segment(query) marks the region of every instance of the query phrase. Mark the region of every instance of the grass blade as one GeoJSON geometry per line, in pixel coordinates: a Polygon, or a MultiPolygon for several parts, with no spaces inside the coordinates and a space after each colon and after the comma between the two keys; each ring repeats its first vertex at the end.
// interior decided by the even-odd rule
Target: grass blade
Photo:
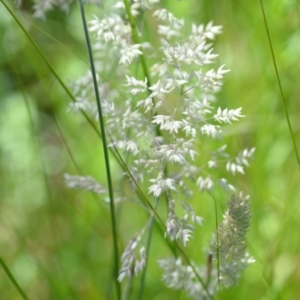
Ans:
{"type": "Polygon", "coordinates": [[[109,155],[108,145],[107,144],[105,130],[104,119],[103,117],[101,103],[95,69],[91,45],[88,32],[85,16],[83,0],[79,0],[80,8],[86,41],[90,63],[93,80],[99,118],[100,127],[102,135],[102,140],[105,162],[109,196],[110,202],[110,207],[112,227],[112,231],[114,248],[114,267],[116,290],[118,299],[121,299],[121,288],[119,280],[118,282],[119,262],[119,255],[117,237],[117,229],[116,220],[114,199],[113,192],[113,186],[110,168],[109,155]]]}
{"type": "Polygon", "coordinates": [[[5,263],[1,257],[0,258],[0,263],[4,271],[9,278],[10,280],[18,291],[21,296],[24,300],[29,300],[25,293],[18,284],[14,277],[5,263]]]}
{"type": "Polygon", "coordinates": [[[297,161],[299,170],[300,168],[300,159],[298,151],[293,132],[289,117],[282,87],[276,62],[275,55],[268,26],[264,8],[262,0],[260,0],[260,3],[264,21],[265,27],[267,34],[271,53],[277,81],[280,92],[283,107],[286,119],[291,136],[297,161]]]}

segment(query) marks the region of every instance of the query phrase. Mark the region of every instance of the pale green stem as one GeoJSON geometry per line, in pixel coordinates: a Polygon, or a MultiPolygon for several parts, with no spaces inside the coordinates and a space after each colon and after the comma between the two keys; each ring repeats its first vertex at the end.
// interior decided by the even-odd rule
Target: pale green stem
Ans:
{"type": "Polygon", "coordinates": [[[291,137],[293,144],[296,157],[298,165],[299,170],[300,168],[300,159],[298,151],[293,132],[288,113],[286,103],[284,96],[280,78],[278,70],[272,43],[270,34],[264,9],[263,2],[264,1],[260,0],[261,8],[263,16],[265,26],[268,38],[268,40],[271,52],[272,58],[273,63],[279,88],[283,107],[286,119],[291,137]]]}
{"type": "Polygon", "coordinates": [[[9,278],[12,283],[18,291],[21,296],[24,300],[29,300],[25,293],[18,284],[16,280],[5,263],[0,256],[0,264],[2,267],[4,271],[9,278]]]}
{"type": "MultiPolygon", "coordinates": [[[[151,243],[154,224],[154,216],[151,216],[150,224],[149,226],[149,230],[146,248],[146,263],[142,273],[141,280],[141,282],[139,290],[138,299],[141,300],[143,299],[143,295],[145,284],[147,267],[148,265],[148,260],[150,251],[150,247],[151,243]]],[[[159,200],[157,197],[154,209],[157,210],[159,200]]]]}

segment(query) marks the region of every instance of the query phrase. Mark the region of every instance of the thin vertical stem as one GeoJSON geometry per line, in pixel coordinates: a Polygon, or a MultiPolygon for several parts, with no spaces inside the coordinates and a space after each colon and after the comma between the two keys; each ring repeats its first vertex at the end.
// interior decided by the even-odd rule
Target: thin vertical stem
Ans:
{"type": "Polygon", "coordinates": [[[220,291],[220,260],[219,245],[219,241],[218,224],[218,216],[217,203],[215,198],[212,193],[209,193],[211,197],[212,197],[214,202],[215,216],[216,236],[216,253],[217,265],[217,269],[218,287],[220,291]]]}
{"type": "Polygon", "coordinates": [[[103,115],[102,110],[100,97],[97,80],[92,51],[92,49],[89,37],[87,25],[85,17],[84,6],[82,0],[79,0],[80,8],[84,30],[91,68],[95,93],[99,118],[100,127],[102,136],[102,140],[105,162],[109,196],[110,200],[110,210],[111,214],[112,230],[114,249],[114,268],[117,297],[120,300],[121,298],[121,286],[118,280],[119,262],[119,255],[117,237],[117,230],[115,208],[113,192],[113,186],[110,168],[110,165],[108,149],[106,138],[105,127],[103,115]]]}
{"type": "MultiPolygon", "coordinates": [[[[145,284],[147,267],[148,265],[148,261],[151,243],[153,230],[154,224],[154,215],[152,215],[151,218],[149,227],[149,231],[146,248],[146,262],[141,278],[141,282],[139,290],[138,299],[143,299],[143,295],[145,284]]],[[[159,198],[156,198],[156,201],[154,209],[157,210],[158,205],[159,201],[159,198]]]]}
{"type": "Polygon", "coordinates": [[[300,168],[300,159],[297,147],[291,125],[287,109],[282,87],[276,62],[275,55],[268,26],[264,8],[262,0],[260,0],[260,3],[264,21],[265,26],[272,57],[272,59],[275,71],[278,84],[280,92],[282,103],[286,119],[291,136],[297,161],[299,170],[300,168]]]}
{"type": "Polygon", "coordinates": [[[2,258],[0,256],[0,264],[2,267],[4,271],[9,278],[12,283],[18,291],[21,296],[24,300],[29,300],[25,293],[18,284],[16,280],[12,274],[9,269],[6,265],[2,258]]]}

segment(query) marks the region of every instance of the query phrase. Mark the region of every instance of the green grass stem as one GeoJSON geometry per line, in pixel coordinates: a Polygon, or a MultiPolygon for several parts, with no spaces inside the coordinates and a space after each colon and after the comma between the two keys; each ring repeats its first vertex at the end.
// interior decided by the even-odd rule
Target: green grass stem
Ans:
{"type": "MultiPolygon", "coordinates": [[[[154,216],[151,216],[148,235],[146,247],[146,263],[142,273],[139,290],[138,297],[139,300],[143,299],[143,296],[146,278],[146,274],[147,270],[148,262],[152,237],[154,225],[154,216]]],[[[156,198],[156,201],[154,209],[157,210],[159,202],[159,198],[156,198]]]]}
{"type": "Polygon", "coordinates": [[[299,170],[300,168],[300,159],[299,154],[294,136],[287,109],[286,102],[283,91],[279,74],[276,61],[275,54],[274,52],[270,34],[266,17],[263,2],[264,1],[260,0],[261,10],[263,15],[264,23],[267,35],[271,53],[277,81],[280,92],[282,103],[283,108],[291,137],[293,144],[294,149],[298,165],[299,170]]]}
{"type": "Polygon", "coordinates": [[[218,225],[219,227],[218,218],[217,202],[216,200],[212,193],[209,193],[210,195],[213,199],[214,204],[215,216],[216,236],[216,249],[217,269],[218,287],[219,291],[221,286],[220,281],[220,262],[219,245],[219,238],[218,225]]]}
{"type": "Polygon", "coordinates": [[[84,5],[82,1],[83,0],[79,0],[80,9],[84,30],[90,63],[93,80],[94,88],[96,99],[99,118],[100,127],[102,136],[102,140],[104,155],[108,188],[110,203],[110,208],[112,228],[113,241],[114,257],[114,265],[115,281],[117,296],[119,300],[121,299],[121,286],[118,280],[119,264],[119,255],[117,235],[117,223],[116,219],[114,199],[113,190],[113,185],[110,167],[109,154],[108,146],[106,138],[104,119],[102,111],[101,102],[98,85],[92,50],[86,21],[85,16],[84,5]]]}
{"type": "Polygon", "coordinates": [[[4,271],[9,278],[12,283],[18,291],[22,298],[22,299],[27,300],[29,300],[25,293],[19,285],[14,277],[5,263],[1,257],[0,258],[0,264],[2,267],[4,271]]]}

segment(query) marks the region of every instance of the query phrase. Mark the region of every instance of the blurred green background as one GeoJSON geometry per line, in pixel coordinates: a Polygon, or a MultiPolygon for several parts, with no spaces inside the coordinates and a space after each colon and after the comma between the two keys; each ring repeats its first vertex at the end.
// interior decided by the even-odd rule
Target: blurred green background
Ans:
{"type": "MultiPolygon", "coordinates": [[[[83,174],[92,175],[105,185],[106,181],[102,158],[101,142],[82,116],[65,112],[69,100],[38,54],[1,3],[0,4],[0,208],[0,255],[30,299],[110,299],[112,295],[112,243],[109,208],[96,197],[87,192],[70,190],[65,187],[63,173],[80,174],[72,161],[66,145],[83,174]]],[[[232,71],[225,76],[224,86],[218,96],[220,104],[232,108],[243,107],[244,119],[234,127],[233,142],[242,149],[246,147],[256,147],[254,158],[244,177],[238,176],[234,179],[240,188],[251,195],[252,213],[251,227],[248,237],[249,252],[257,261],[243,273],[239,286],[220,292],[218,299],[299,299],[300,267],[300,177],[292,142],[284,114],[259,1],[238,1],[192,0],[180,2],[170,0],[161,2],[172,11],[176,17],[183,18],[189,23],[206,23],[213,19],[215,25],[223,25],[223,33],[215,41],[215,52],[219,54],[219,61],[232,71]]],[[[22,9],[16,12],[20,21],[29,32],[65,83],[86,73],[88,62],[81,19],[77,4],[73,5],[69,15],[55,9],[47,15],[47,21],[32,20],[31,3],[24,1],[22,9]]],[[[297,145],[299,148],[300,108],[300,6],[296,0],[265,0],[265,9],[283,90],[297,145]]],[[[164,287],[156,260],[169,254],[162,238],[157,234],[153,241],[144,299],[182,299],[180,294],[164,287]]],[[[214,226],[213,206],[206,196],[201,194],[195,201],[199,214],[204,217],[204,227],[197,231],[199,235],[187,245],[186,251],[195,263],[205,262],[204,248],[208,245],[214,226]]],[[[121,250],[146,221],[146,216],[141,215],[136,207],[128,203],[118,218],[122,239],[120,243],[121,250]]],[[[0,299],[22,299],[2,269],[0,273],[0,299]]],[[[87,7],[88,18],[103,8],[87,7]]],[[[113,172],[118,179],[119,169],[113,165],[113,172]]]]}

